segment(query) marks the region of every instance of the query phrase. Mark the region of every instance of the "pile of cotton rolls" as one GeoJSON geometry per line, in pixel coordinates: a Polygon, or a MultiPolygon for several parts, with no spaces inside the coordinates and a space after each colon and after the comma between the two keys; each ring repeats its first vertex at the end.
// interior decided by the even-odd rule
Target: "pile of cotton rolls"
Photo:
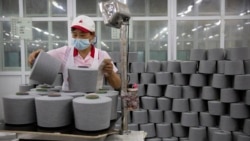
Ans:
{"type": "MultiPolygon", "coordinates": [[[[142,130],[148,133],[145,141],[235,141],[250,141],[250,48],[244,47],[232,48],[223,49],[219,48],[211,49],[192,49],[190,53],[190,60],[186,61],[161,61],[135,62],[129,62],[129,84],[138,83],[138,94],[140,97],[140,108],[129,113],[128,118],[129,123],[127,127],[131,130],[142,130]]],[[[115,127],[120,128],[118,122],[115,127]]]]}

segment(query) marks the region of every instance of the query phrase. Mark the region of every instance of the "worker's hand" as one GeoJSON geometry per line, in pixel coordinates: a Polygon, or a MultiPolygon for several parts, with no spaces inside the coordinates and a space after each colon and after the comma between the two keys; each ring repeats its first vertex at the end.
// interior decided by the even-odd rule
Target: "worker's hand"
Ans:
{"type": "Polygon", "coordinates": [[[37,49],[39,50],[34,51],[29,55],[28,60],[29,65],[32,66],[36,58],[41,51],[44,51],[41,49],[37,49]]]}
{"type": "Polygon", "coordinates": [[[103,62],[104,66],[103,67],[103,72],[106,77],[111,76],[113,72],[113,67],[112,60],[110,59],[104,59],[103,62]]]}

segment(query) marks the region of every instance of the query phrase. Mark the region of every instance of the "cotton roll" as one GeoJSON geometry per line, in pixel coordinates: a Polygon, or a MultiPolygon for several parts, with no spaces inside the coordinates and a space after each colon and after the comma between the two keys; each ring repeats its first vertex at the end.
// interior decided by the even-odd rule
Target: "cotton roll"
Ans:
{"type": "Polygon", "coordinates": [[[185,74],[179,73],[173,73],[173,84],[176,85],[182,85],[180,86],[184,85],[188,85],[189,83],[189,76],[185,74]]]}
{"type": "Polygon", "coordinates": [[[212,78],[212,82],[211,86],[215,88],[227,88],[231,87],[232,83],[232,81],[229,76],[228,76],[221,74],[213,74],[212,78]]]}
{"type": "Polygon", "coordinates": [[[200,120],[200,124],[201,126],[210,127],[215,127],[216,125],[216,117],[207,112],[200,112],[199,118],[200,120]]]}
{"type": "Polygon", "coordinates": [[[181,73],[184,74],[193,74],[197,72],[197,62],[195,61],[183,61],[181,62],[180,63],[181,69],[181,73]]]}
{"type": "Polygon", "coordinates": [[[244,119],[243,130],[244,133],[250,136],[250,119],[244,119]]]}
{"type": "Polygon", "coordinates": [[[59,72],[56,77],[52,85],[53,86],[62,86],[63,82],[63,74],[60,72],[59,72]]]}
{"type": "Polygon", "coordinates": [[[147,72],[160,72],[161,68],[161,63],[158,61],[148,61],[147,64],[147,72]]]}
{"type": "Polygon", "coordinates": [[[222,115],[225,115],[226,113],[226,105],[223,103],[219,101],[208,101],[208,110],[211,115],[220,115],[218,116],[222,115]]]}
{"type": "Polygon", "coordinates": [[[138,53],[136,52],[128,52],[128,62],[137,62],[138,60],[138,53]]]}
{"type": "Polygon", "coordinates": [[[182,87],[180,86],[172,85],[168,85],[165,91],[165,97],[172,98],[181,98],[182,96],[182,87]]]}
{"type": "Polygon", "coordinates": [[[146,94],[146,89],[144,84],[138,84],[138,88],[137,95],[140,96],[145,96],[146,94]]]}
{"type": "Polygon", "coordinates": [[[130,65],[130,72],[133,73],[144,73],[145,71],[145,63],[143,62],[132,62],[130,65]]]}
{"type": "Polygon", "coordinates": [[[98,70],[86,68],[81,68],[73,67],[68,69],[69,77],[69,88],[70,90],[74,90],[80,92],[95,92],[97,88],[98,72],[98,70]]]}
{"type": "Polygon", "coordinates": [[[112,99],[108,97],[89,94],[88,96],[80,97],[73,99],[73,104],[75,123],[75,127],[80,130],[87,131],[96,131],[106,129],[110,126],[111,113],[112,105],[112,99]]]}
{"type": "Polygon", "coordinates": [[[219,130],[220,131],[216,131],[213,133],[212,140],[210,141],[231,141],[232,139],[231,133],[227,131],[219,130]]]}
{"type": "Polygon", "coordinates": [[[219,131],[220,131],[220,129],[216,127],[208,127],[208,137],[209,141],[212,141],[214,133],[214,132],[219,131]]]}
{"type": "Polygon", "coordinates": [[[200,74],[196,73],[198,74],[191,74],[190,78],[189,83],[190,86],[199,87],[206,86],[207,84],[207,79],[205,75],[204,74],[200,74]]]}
{"type": "Polygon", "coordinates": [[[187,127],[197,127],[199,125],[199,121],[198,114],[197,112],[183,112],[181,116],[181,125],[187,127]]]}
{"type": "Polygon", "coordinates": [[[162,141],[161,138],[148,138],[146,139],[144,140],[146,141],[162,141]]]}
{"type": "Polygon", "coordinates": [[[156,124],[156,129],[157,137],[163,138],[167,138],[172,137],[173,133],[172,135],[172,129],[171,124],[167,123],[160,123],[156,124]]]}
{"type": "Polygon", "coordinates": [[[224,88],[226,89],[221,89],[220,92],[220,101],[226,103],[230,103],[239,102],[240,100],[240,95],[239,91],[235,90],[231,88],[224,88]]]}
{"type": "Polygon", "coordinates": [[[150,110],[156,109],[156,107],[157,103],[155,102],[157,102],[155,97],[151,97],[145,96],[143,97],[141,97],[142,108],[145,109],[152,109],[150,110]]]}
{"type": "Polygon", "coordinates": [[[191,127],[189,130],[189,140],[192,141],[206,141],[207,139],[207,135],[206,128],[204,127],[191,127]]]}
{"type": "Polygon", "coordinates": [[[193,99],[190,99],[190,110],[193,112],[202,112],[207,111],[207,102],[201,99],[197,98],[193,99]]]}
{"type": "Polygon", "coordinates": [[[157,106],[159,110],[162,110],[167,111],[172,109],[172,100],[168,98],[162,97],[158,98],[157,99],[157,106]]]}
{"type": "Polygon", "coordinates": [[[173,136],[176,137],[187,137],[188,135],[188,128],[183,126],[179,123],[174,123],[172,124],[173,130],[173,136]]]}
{"type": "Polygon", "coordinates": [[[30,91],[30,89],[34,88],[34,85],[28,84],[22,84],[20,85],[19,86],[19,92],[25,92],[30,91]]]}
{"type": "Polygon", "coordinates": [[[224,49],[220,48],[215,48],[211,49],[208,49],[207,52],[207,59],[210,60],[224,60],[225,56],[225,52],[224,49]]]}
{"type": "Polygon", "coordinates": [[[203,60],[207,60],[207,50],[205,49],[191,49],[190,56],[190,60],[196,61],[203,60]]]}
{"type": "Polygon", "coordinates": [[[169,61],[161,61],[161,71],[163,72],[167,72],[168,62],[169,61]]]}
{"type": "Polygon", "coordinates": [[[249,90],[250,88],[250,84],[249,86],[250,82],[250,74],[246,75],[236,75],[234,78],[234,84],[233,88],[237,90],[249,90]]]}
{"type": "Polygon", "coordinates": [[[147,95],[146,93],[147,96],[158,97],[162,96],[162,90],[161,86],[160,86],[156,84],[148,84],[147,91],[147,95]]]}
{"type": "Polygon", "coordinates": [[[187,99],[174,99],[173,102],[172,110],[175,112],[188,112],[189,110],[189,100],[187,99]]]}
{"type": "Polygon", "coordinates": [[[250,105],[250,90],[247,90],[244,97],[244,101],[246,105],[250,105]]]}
{"type": "Polygon", "coordinates": [[[198,96],[198,88],[190,86],[182,86],[182,96],[184,99],[188,99],[197,98],[198,96]]]}
{"type": "Polygon", "coordinates": [[[208,74],[212,74],[216,72],[216,61],[212,60],[201,60],[199,64],[199,73],[208,74]]]}
{"type": "Polygon", "coordinates": [[[111,114],[111,120],[113,120],[117,118],[117,106],[119,93],[118,91],[110,90],[106,91],[108,92],[102,93],[97,93],[99,92],[95,93],[101,96],[105,96],[108,97],[112,99],[112,103],[111,114]]]}
{"type": "Polygon", "coordinates": [[[237,131],[239,130],[239,126],[237,120],[230,117],[231,116],[223,115],[225,116],[220,116],[220,120],[219,127],[221,130],[228,131],[237,131]]]}
{"type": "Polygon", "coordinates": [[[178,141],[178,138],[176,137],[171,137],[167,138],[162,138],[162,141],[178,141]]]}
{"type": "Polygon", "coordinates": [[[147,137],[148,138],[157,136],[156,135],[155,127],[154,123],[147,123],[145,124],[140,124],[139,127],[141,131],[145,131],[147,134],[146,138],[147,137]]]}
{"type": "Polygon", "coordinates": [[[138,84],[139,82],[139,74],[137,73],[127,73],[129,80],[128,79],[128,84],[136,84],[134,83],[138,84]]]}
{"type": "Polygon", "coordinates": [[[219,60],[218,62],[217,60],[217,73],[220,74],[224,74],[225,70],[225,62],[227,61],[223,60],[219,60]]]}
{"type": "Polygon", "coordinates": [[[219,99],[220,93],[219,89],[214,88],[210,86],[206,86],[202,87],[202,88],[200,93],[202,94],[200,94],[202,99],[207,100],[215,100],[219,99]]]}
{"type": "Polygon", "coordinates": [[[238,102],[240,103],[231,103],[230,106],[230,115],[232,118],[241,119],[248,118],[250,115],[249,107],[242,102],[238,102]]]}
{"type": "Polygon", "coordinates": [[[239,135],[238,137],[238,141],[249,141],[250,140],[250,136],[244,135],[239,135]]]}
{"type": "Polygon", "coordinates": [[[3,108],[5,123],[10,124],[17,125],[26,124],[30,124],[36,122],[35,106],[34,97],[36,96],[26,95],[10,95],[8,96],[3,96],[3,108]]]}
{"type": "Polygon", "coordinates": [[[128,125],[128,129],[134,131],[139,131],[139,125],[134,123],[129,123],[128,125]]]}
{"type": "Polygon", "coordinates": [[[155,74],[156,84],[161,85],[168,85],[173,83],[173,81],[172,74],[169,72],[156,72],[155,74]]]}
{"type": "Polygon", "coordinates": [[[176,123],[180,122],[180,113],[175,112],[171,111],[164,111],[164,122],[169,123],[176,123]]]}
{"type": "Polygon", "coordinates": [[[149,119],[148,121],[148,114],[147,110],[142,109],[138,110],[132,111],[132,122],[137,124],[141,124],[148,123],[149,119]]]}
{"type": "Polygon", "coordinates": [[[155,74],[153,73],[141,73],[140,84],[146,84],[155,83],[155,74]]]}
{"type": "Polygon", "coordinates": [[[62,127],[71,124],[72,118],[72,101],[73,97],[67,96],[43,96],[39,97],[36,97],[35,100],[36,108],[37,122],[38,126],[42,127],[51,128],[62,127]]]}
{"type": "Polygon", "coordinates": [[[226,61],[225,64],[225,75],[238,75],[243,74],[245,73],[244,69],[244,65],[242,60],[237,60],[239,61],[226,61]]]}
{"type": "Polygon", "coordinates": [[[181,72],[180,61],[168,61],[167,73],[168,72],[175,72],[176,73],[181,72]]]}
{"type": "Polygon", "coordinates": [[[250,74],[250,60],[245,60],[244,63],[244,69],[246,74],[250,74]]]}
{"type": "Polygon", "coordinates": [[[232,131],[233,137],[233,141],[238,141],[238,136],[240,135],[244,135],[244,133],[240,131],[234,131],[233,133],[232,131]]]}
{"type": "Polygon", "coordinates": [[[162,123],[163,121],[163,111],[161,110],[149,110],[149,122],[152,123],[162,123]]]}
{"type": "Polygon", "coordinates": [[[238,47],[236,48],[227,48],[226,51],[226,59],[229,60],[249,60],[250,58],[250,48],[248,47],[238,47]]]}
{"type": "Polygon", "coordinates": [[[55,80],[57,75],[61,68],[62,62],[51,56],[48,53],[41,51],[37,57],[31,70],[30,79],[33,80],[40,82],[40,83],[53,84],[54,80],[55,80]]]}

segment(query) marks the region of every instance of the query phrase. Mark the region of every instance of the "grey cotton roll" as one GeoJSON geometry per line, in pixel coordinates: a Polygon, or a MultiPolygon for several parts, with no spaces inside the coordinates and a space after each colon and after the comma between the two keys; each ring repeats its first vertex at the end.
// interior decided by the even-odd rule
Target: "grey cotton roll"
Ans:
{"type": "Polygon", "coordinates": [[[190,56],[190,60],[197,61],[203,60],[207,60],[207,50],[205,49],[191,49],[190,56]]]}
{"type": "Polygon", "coordinates": [[[157,137],[163,138],[167,138],[172,137],[173,133],[172,135],[172,128],[171,124],[167,123],[160,123],[156,124],[156,129],[157,137]]]}
{"type": "Polygon", "coordinates": [[[228,131],[237,131],[239,130],[239,126],[237,120],[229,116],[225,115],[224,116],[220,116],[220,120],[219,127],[221,130],[228,131]]]}
{"type": "Polygon", "coordinates": [[[162,138],[162,141],[178,141],[178,138],[176,137],[171,137],[167,138],[162,138]]]}
{"type": "Polygon", "coordinates": [[[212,74],[216,72],[216,61],[212,60],[201,60],[199,63],[199,73],[206,74],[212,74]]]}
{"type": "Polygon", "coordinates": [[[161,71],[163,72],[167,72],[168,62],[169,61],[161,61],[161,71]]]}
{"type": "Polygon", "coordinates": [[[229,76],[227,76],[223,74],[213,74],[212,79],[211,86],[215,88],[228,88],[232,87],[232,81],[229,76]]]}
{"type": "Polygon", "coordinates": [[[137,95],[140,96],[145,96],[146,94],[146,89],[144,84],[138,84],[138,90],[137,95]]]}
{"type": "Polygon", "coordinates": [[[221,48],[214,48],[212,49],[208,49],[207,52],[207,59],[210,60],[224,60],[225,56],[225,50],[221,48]]]}
{"type": "Polygon", "coordinates": [[[168,61],[167,73],[168,72],[175,72],[176,73],[181,72],[180,63],[180,61],[168,61]]]}
{"type": "Polygon", "coordinates": [[[4,117],[5,123],[10,124],[17,125],[28,124],[36,122],[35,102],[34,99],[36,97],[29,95],[8,95],[10,96],[5,96],[2,98],[3,102],[3,107],[4,117]]]}
{"type": "Polygon", "coordinates": [[[145,131],[147,134],[146,138],[147,137],[148,138],[157,136],[156,135],[155,124],[153,123],[147,123],[145,124],[140,124],[139,127],[141,131],[145,131]]]}
{"type": "Polygon", "coordinates": [[[19,86],[19,92],[25,92],[30,91],[30,89],[34,88],[34,85],[28,84],[22,84],[20,85],[19,86]]]}
{"type": "Polygon", "coordinates": [[[199,126],[199,120],[198,113],[196,112],[183,112],[181,116],[181,125],[187,127],[195,127],[199,126]]]}
{"type": "Polygon", "coordinates": [[[146,72],[160,72],[161,70],[161,62],[157,61],[148,61],[147,63],[147,67],[146,72]]]}
{"type": "Polygon", "coordinates": [[[134,62],[130,63],[130,72],[133,73],[144,73],[145,71],[145,63],[143,62],[134,62]]]}
{"type": "Polygon", "coordinates": [[[239,103],[231,103],[230,106],[230,115],[232,118],[241,119],[249,118],[250,116],[250,114],[249,107],[242,102],[237,102],[239,103]]]}
{"type": "Polygon", "coordinates": [[[207,100],[215,100],[219,99],[220,93],[219,89],[214,88],[210,86],[205,86],[203,87],[202,88],[200,94],[202,99],[207,100]]]}
{"type": "Polygon", "coordinates": [[[141,73],[140,82],[140,84],[146,84],[155,83],[155,74],[153,73],[141,73]]]}
{"type": "Polygon", "coordinates": [[[181,98],[182,96],[182,86],[170,85],[168,85],[165,91],[165,97],[177,99],[175,98],[181,98]]]}
{"type": "Polygon", "coordinates": [[[244,135],[239,135],[238,137],[238,141],[249,141],[250,140],[250,136],[244,135]]]}
{"type": "Polygon", "coordinates": [[[163,111],[161,110],[149,110],[149,122],[152,123],[162,123],[164,120],[163,115],[163,111]]]}
{"type": "Polygon", "coordinates": [[[186,99],[188,99],[197,98],[198,96],[198,88],[190,86],[182,86],[182,97],[186,99]]]}
{"type": "Polygon", "coordinates": [[[236,75],[234,78],[234,84],[233,88],[237,90],[250,90],[250,84],[249,86],[250,82],[250,75],[248,74],[246,75],[236,75]]]}
{"type": "Polygon", "coordinates": [[[173,84],[175,85],[179,85],[183,86],[184,85],[188,85],[189,83],[189,75],[184,74],[180,73],[173,73],[173,84]]]}
{"type": "Polygon", "coordinates": [[[244,66],[245,74],[250,74],[250,60],[244,60],[244,66]]]}
{"type": "Polygon", "coordinates": [[[201,126],[208,127],[215,127],[217,123],[216,121],[216,117],[207,112],[200,112],[199,118],[200,124],[201,126]]]}
{"type": "Polygon", "coordinates": [[[190,99],[190,111],[195,112],[202,112],[207,111],[207,101],[202,100],[202,99],[197,98],[195,99],[190,99]]]}
{"type": "Polygon", "coordinates": [[[236,75],[245,74],[244,68],[244,64],[242,60],[238,60],[236,61],[226,61],[225,64],[225,70],[224,74],[227,75],[236,75]]]}
{"type": "Polygon", "coordinates": [[[245,134],[241,131],[234,131],[233,133],[232,131],[233,137],[233,141],[237,141],[238,139],[239,134],[240,135],[244,135],[245,134]]]}
{"type": "Polygon", "coordinates": [[[175,112],[171,111],[164,111],[164,122],[167,123],[179,123],[180,121],[180,113],[175,112]]]}
{"type": "Polygon", "coordinates": [[[238,47],[236,48],[227,48],[226,51],[226,59],[229,60],[249,60],[250,58],[250,48],[248,47],[238,47]]]}
{"type": "Polygon", "coordinates": [[[175,99],[173,100],[172,111],[177,112],[186,112],[190,111],[189,106],[189,100],[187,99],[175,99]]]}
{"type": "Polygon", "coordinates": [[[219,131],[215,131],[213,134],[212,139],[211,141],[231,141],[232,139],[231,132],[221,130],[217,130],[219,131]]]}
{"type": "Polygon", "coordinates": [[[138,110],[132,111],[132,123],[141,124],[143,124],[148,123],[149,119],[148,118],[148,111],[143,109],[138,110]]]}
{"type": "Polygon", "coordinates": [[[191,74],[190,78],[189,83],[190,86],[199,87],[206,86],[207,84],[207,78],[205,74],[200,74],[196,73],[198,74],[191,74]]]}
{"type": "Polygon", "coordinates": [[[148,96],[157,97],[161,97],[162,95],[162,87],[160,85],[154,84],[148,84],[147,89],[146,95],[148,96]]]}
{"type": "Polygon", "coordinates": [[[205,127],[191,127],[189,130],[189,140],[192,141],[206,141],[207,139],[207,132],[205,127]]]}
{"type": "Polygon", "coordinates": [[[139,74],[137,73],[127,73],[128,77],[128,84],[136,84],[134,83],[138,84],[139,82],[139,74]]]}
{"type": "Polygon", "coordinates": [[[141,101],[142,107],[143,109],[147,109],[151,110],[156,109],[157,103],[156,99],[157,100],[155,97],[143,96],[145,97],[141,97],[141,101]]]}
{"type": "Polygon", "coordinates": [[[66,126],[71,124],[73,115],[72,112],[72,101],[73,97],[65,96],[52,97],[48,96],[43,96],[39,97],[36,97],[35,100],[36,110],[37,122],[38,126],[43,127],[50,128],[54,128],[66,126]],[[63,117],[65,118],[60,118],[63,117]]]}
{"type": "Polygon", "coordinates": [[[240,100],[240,92],[231,88],[224,88],[226,89],[221,89],[220,92],[220,101],[226,103],[230,103],[239,102],[240,100]]]}
{"type": "Polygon", "coordinates": [[[243,130],[244,134],[249,135],[250,137],[250,119],[244,119],[243,130]]]}
{"type": "Polygon", "coordinates": [[[172,109],[172,100],[168,98],[164,97],[159,97],[161,98],[157,98],[157,106],[159,110],[167,111],[172,109]]]}
{"type": "Polygon", "coordinates": [[[197,72],[198,68],[197,69],[198,65],[197,67],[197,61],[181,61],[180,63],[181,69],[181,73],[184,74],[193,74],[197,72]]]}
{"type": "Polygon", "coordinates": [[[223,103],[219,101],[208,101],[208,110],[211,115],[218,115],[219,116],[227,114],[226,113],[226,105],[223,103]]]}
{"type": "Polygon", "coordinates": [[[247,90],[244,97],[244,101],[246,105],[250,105],[250,90],[247,90]]]}
{"type": "Polygon", "coordinates": [[[128,129],[134,131],[139,131],[139,125],[134,123],[129,123],[128,125],[128,129]]]}
{"type": "Polygon", "coordinates": [[[220,74],[224,74],[225,70],[225,64],[226,60],[221,60],[217,61],[217,73],[220,74]]]}
{"type": "Polygon", "coordinates": [[[176,137],[187,137],[188,135],[188,128],[183,126],[179,123],[174,123],[172,124],[173,130],[173,136],[176,137]]]}
{"type": "Polygon", "coordinates": [[[146,138],[145,141],[162,141],[162,139],[160,138],[146,138]]]}
{"type": "Polygon", "coordinates": [[[173,78],[172,73],[168,72],[156,72],[155,74],[156,84],[161,85],[166,85],[173,84],[173,78]]]}
{"type": "Polygon", "coordinates": [[[219,131],[220,131],[220,129],[216,127],[208,127],[208,137],[209,141],[212,141],[214,133],[214,132],[219,131]]]}

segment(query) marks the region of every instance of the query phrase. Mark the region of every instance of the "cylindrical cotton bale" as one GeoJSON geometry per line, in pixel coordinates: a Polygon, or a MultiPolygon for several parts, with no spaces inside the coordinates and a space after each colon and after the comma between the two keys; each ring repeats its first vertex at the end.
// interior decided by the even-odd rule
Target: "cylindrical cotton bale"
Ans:
{"type": "Polygon", "coordinates": [[[174,123],[172,124],[173,130],[173,136],[176,137],[187,137],[188,135],[188,128],[183,126],[179,123],[174,123]]]}
{"type": "Polygon", "coordinates": [[[34,85],[28,84],[22,84],[20,85],[19,86],[19,92],[25,92],[30,91],[30,89],[34,88],[34,85]]]}
{"type": "Polygon", "coordinates": [[[52,85],[53,86],[62,86],[63,82],[63,74],[60,72],[59,72],[56,77],[52,85]]]}
{"type": "Polygon", "coordinates": [[[199,122],[198,113],[196,112],[183,112],[181,116],[181,125],[187,127],[195,127],[199,126],[199,122]]]}
{"type": "Polygon", "coordinates": [[[128,52],[128,62],[137,62],[138,60],[138,53],[136,52],[128,52]]]}
{"type": "Polygon", "coordinates": [[[178,141],[178,138],[176,137],[171,137],[167,138],[162,138],[162,141],[178,141]]]}
{"type": "Polygon", "coordinates": [[[212,140],[214,133],[214,132],[219,131],[220,131],[220,129],[216,127],[208,127],[208,141],[212,141],[212,140]]]}
{"type": "Polygon", "coordinates": [[[206,74],[212,74],[216,72],[216,61],[212,60],[201,60],[199,63],[199,73],[206,74]]]}
{"type": "Polygon", "coordinates": [[[207,59],[210,60],[224,60],[225,56],[225,50],[221,48],[214,48],[212,49],[208,49],[207,52],[207,59]]]}
{"type": "Polygon", "coordinates": [[[156,109],[157,102],[155,97],[151,97],[145,96],[143,97],[141,97],[141,102],[143,110],[144,109],[150,109],[151,110],[156,109]]]}
{"type": "Polygon", "coordinates": [[[145,124],[140,124],[139,127],[141,131],[145,131],[147,134],[146,138],[147,137],[148,138],[157,136],[156,135],[155,127],[154,123],[147,123],[145,124]]]}
{"type": "Polygon", "coordinates": [[[140,96],[145,96],[146,94],[146,89],[144,84],[138,84],[138,90],[137,95],[140,96]]]}
{"type": "Polygon", "coordinates": [[[224,88],[226,89],[221,89],[220,94],[220,101],[226,103],[230,103],[239,102],[240,100],[240,95],[239,91],[235,90],[231,88],[224,88]]]}
{"type": "Polygon", "coordinates": [[[226,51],[226,59],[229,60],[249,60],[250,58],[250,48],[248,47],[238,47],[236,48],[227,48],[226,51]]]}
{"type": "Polygon", "coordinates": [[[217,60],[217,73],[220,74],[224,74],[225,70],[225,62],[227,61],[223,60],[219,60],[218,62],[217,60]]]}
{"type": "Polygon", "coordinates": [[[105,96],[111,98],[112,100],[111,116],[111,120],[113,120],[117,118],[117,107],[119,92],[117,91],[111,90],[106,91],[108,92],[103,93],[99,92],[99,93],[97,92],[96,94],[101,96],[105,96]]]}
{"type": "Polygon", "coordinates": [[[91,69],[87,68],[81,68],[73,67],[68,69],[69,79],[69,88],[70,90],[74,90],[80,92],[95,92],[97,89],[98,74],[98,70],[91,69]],[[87,81],[82,81],[85,80],[87,81]],[[80,82],[82,83],[79,83],[80,82]]]}
{"type": "Polygon", "coordinates": [[[200,74],[196,73],[198,74],[191,74],[190,78],[189,83],[190,86],[199,87],[206,86],[207,84],[207,79],[205,74],[200,74]]]}
{"type": "Polygon", "coordinates": [[[155,83],[155,74],[153,73],[141,73],[140,82],[140,84],[146,84],[155,83]]]}
{"type": "Polygon", "coordinates": [[[207,100],[215,100],[219,99],[220,93],[219,89],[214,88],[210,86],[205,86],[203,87],[202,88],[200,94],[202,99],[207,100]]]}
{"type": "Polygon", "coordinates": [[[159,110],[167,111],[172,109],[172,100],[168,98],[162,97],[158,98],[157,99],[157,106],[159,110]]]}
{"type": "Polygon", "coordinates": [[[145,72],[160,72],[161,70],[161,63],[158,61],[148,61],[147,64],[147,71],[145,72]]]}
{"type": "Polygon", "coordinates": [[[226,116],[220,116],[220,120],[219,127],[221,130],[230,131],[237,131],[239,130],[239,126],[237,120],[225,115],[226,116]]]}
{"type": "Polygon", "coordinates": [[[167,72],[168,62],[169,61],[161,61],[161,71],[163,72],[167,72]]]}
{"type": "Polygon", "coordinates": [[[180,122],[180,113],[178,113],[171,111],[164,111],[164,122],[167,123],[176,123],[180,122]]]}
{"type": "Polygon", "coordinates": [[[132,123],[141,124],[148,123],[148,114],[147,110],[141,109],[139,110],[132,111],[132,123]]]}
{"type": "Polygon", "coordinates": [[[234,84],[233,88],[237,90],[250,90],[250,84],[249,86],[250,82],[250,74],[246,75],[236,75],[234,78],[234,84]]]}
{"type": "Polygon", "coordinates": [[[189,138],[187,137],[181,137],[180,136],[179,141],[189,141],[189,138]]]}
{"type": "Polygon", "coordinates": [[[180,62],[178,61],[168,61],[167,73],[168,72],[175,72],[176,73],[181,72],[180,66],[180,62]]]}
{"type": "Polygon", "coordinates": [[[244,135],[240,135],[239,134],[238,139],[237,141],[249,141],[250,140],[250,136],[244,135]]]}
{"type": "Polygon", "coordinates": [[[181,69],[181,73],[184,74],[193,74],[197,72],[197,62],[195,61],[183,61],[181,62],[180,63],[181,69]]]}
{"type": "Polygon", "coordinates": [[[147,92],[146,95],[148,96],[157,97],[161,97],[163,95],[162,91],[162,87],[160,85],[154,84],[148,84],[147,88],[147,92]]]}
{"type": "Polygon", "coordinates": [[[244,65],[242,60],[238,60],[236,61],[226,61],[225,64],[225,70],[224,74],[227,75],[238,75],[246,73],[244,71],[244,65]]]}
{"type": "Polygon", "coordinates": [[[88,95],[84,97],[80,97],[73,99],[73,104],[75,123],[75,127],[80,130],[87,131],[96,131],[106,129],[110,126],[111,113],[112,99],[108,97],[89,94],[90,95],[88,95]]]}
{"type": "Polygon", "coordinates": [[[250,74],[250,60],[244,60],[243,64],[244,62],[244,66],[245,74],[250,74]]]}
{"type": "Polygon", "coordinates": [[[184,96],[181,96],[185,99],[191,99],[199,97],[198,96],[198,89],[196,87],[188,86],[182,86],[182,95],[184,96]]]}
{"type": "Polygon", "coordinates": [[[30,75],[30,79],[33,80],[40,82],[40,83],[53,84],[54,80],[55,80],[57,75],[61,68],[62,62],[55,58],[51,56],[47,53],[42,51],[43,52],[40,52],[35,61],[32,67],[30,75]]]}
{"type": "Polygon", "coordinates": [[[216,125],[216,117],[207,112],[200,112],[200,116],[199,117],[200,121],[200,125],[202,126],[209,127],[215,127],[216,125]]]}
{"type": "Polygon", "coordinates": [[[173,73],[173,84],[176,85],[188,85],[189,83],[189,76],[185,74],[179,73],[173,73]]]}
{"type": "Polygon", "coordinates": [[[244,120],[243,131],[244,133],[250,136],[250,119],[246,119],[244,120]]]}
{"type": "Polygon", "coordinates": [[[145,63],[143,62],[132,62],[130,65],[130,72],[133,73],[144,73],[145,71],[145,63]]]}
{"type": "Polygon", "coordinates": [[[156,125],[156,129],[157,137],[163,138],[167,138],[172,137],[173,133],[172,135],[172,128],[170,123],[159,123],[157,124],[156,125]]]}
{"type": "Polygon", "coordinates": [[[238,141],[238,136],[240,135],[244,135],[244,133],[240,131],[236,131],[232,132],[233,137],[233,141],[238,141]]]}
{"type": "Polygon", "coordinates": [[[190,56],[190,60],[197,61],[203,60],[207,60],[207,50],[205,49],[191,49],[190,56]]]}
{"type": "Polygon", "coordinates": [[[160,138],[146,138],[145,141],[162,141],[162,139],[160,138]]]}
{"type": "Polygon", "coordinates": [[[221,130],[217,131],[216,130],[213,134],[212,139],[211,141],[232,141],[232,137],[230,132],[221,130]]]}
{"type": "Polygon", "coordinates": [[[59,96],[46,96],[36,97],[35,100],[36,109],[37,121],[38,126],[42,127],[51,128],[62,127],[71,124],[72,118],[73,117],[72,112],[72,101],[73,97],[67,96],[63,96],[57,95],[59,96]]]}
{"type": "Polygon", "coordinates": [[[128,76],[128,84],[136,84],[134,83],[138,84],[139,82],[139,74],[137,73],[129,73],[127,74],[128,76]]]}
{"type": "Polygon", "coordinates": [[[165,97],[172,98],[181,98],[182,96],[182,86],[170,85],[168,85],[165,92],[165,97]]]}
{"type": "Polygon", "coordinates": [[[190,110],[193,112],[202,112],[207,111],[207,102],[201,99],[195,98],[197,99],[190,99],[190,110]]]}
{"type": "Polygon", "coordinates": [[[164,121],[163,118],[163,111],[161,110],[149,110],[149,122],[152,123],[162,123],[164,121]]]}
{"type": "Polygon", "coordinates": [[[189,110],[189,100],[187,99],[174,99],[173,102],[172,110],[175,112],[188,112],[189,110]]]}
{"type": "Polygon", "coordinates": [[[13,95],[3,96],[2,101],[3,99],[3,105],[4,119],[6,124],[20,125],[25,124],[30,124],[36,122],[35,105],[35,104],[34,100],[35,96],[28,95],[27,92],[25,95],[23,92],[23,95],[13,95]]]}
{"type": "Polygon", "coordinates": [[[207,141],[207,132],[205,127],[191,127],[189,130],[189,140],[192,141],[207,141]]]}
{"type": "Polygon", "coordinates": [[[208,110],[211,115],[218,115],[219,116],[227,114],[226,113],[226,105],[223,103],[219,101],[208,101],[208,110]]]}
{"type": "Polygon", "coordinates": [[[232,81],[229,76],[227,76],[223,74],[213,74],[212,79],[212,81],[211,86],[215,88],[228,88],[232,86],[232,81]]]}
{"type": "Polygon", "coordinates": [[[134,123],[129,123],[128,125],[128,129],[134,131],[139,131],[139,125],[134,123]]]}
{"type": "Polygon", "coordinates": [[[173,84],[173,80],[172,75],[170,72],[156,72],[155,74],[156,84],[161,85],[166,85],[173,84]]]}
{"type": "Polygon", "coordinates": [[[121,60],[121,59],[120,55],[121,57],[120,52],[109,52],[110,58],[111,56],[112,61],[116,63],[116,62],[120,62],[121,60]]]}
{"type": "Polygon", "coordinates": [[[244,97],[244,101],[246,105],[250,105],[250,90],[247,90],[244,97]]]}
{"type": "Polygon", "coordinates": [[[250,115],[249,107],[242,102],[238,102],[240,103],[231,103],[230,106],[230,116],[233,118],[240,119],[244,119],[249,117],[250,115]]]}

